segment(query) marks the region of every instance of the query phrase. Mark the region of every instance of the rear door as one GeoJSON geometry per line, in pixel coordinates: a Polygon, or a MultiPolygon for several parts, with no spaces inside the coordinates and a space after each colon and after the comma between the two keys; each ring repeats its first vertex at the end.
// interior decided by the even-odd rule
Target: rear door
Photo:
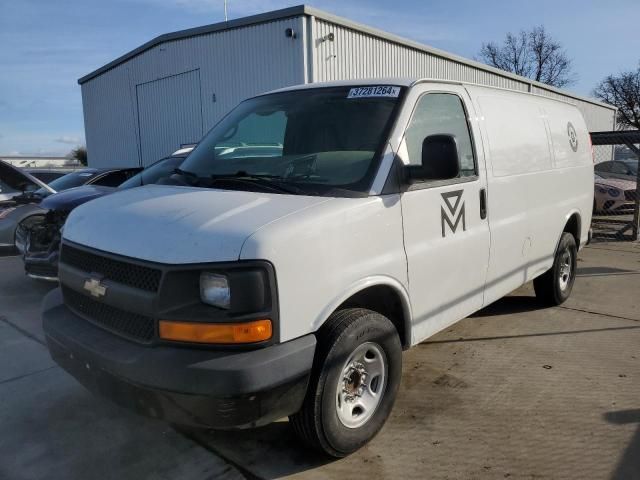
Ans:
{"type": "Polygon", "coordinates": [[[425,137],[435,134],[450,134],[456,137],[462,170],[458,178],[412,184],[402,195],[402,205],[409,283],[414,321],[414,341],[420,341],[482,307],[490,244],[489,227],[481,198],[486,194],[486,179],[482,149],[475,148],[473,138],[479,139],[474,111],[467,93],[463,86],[427,84],[412,88],[406,103],[415,105],[399,150],[399,155],[405,163],[420,165],[422,143],[425,137]]]}

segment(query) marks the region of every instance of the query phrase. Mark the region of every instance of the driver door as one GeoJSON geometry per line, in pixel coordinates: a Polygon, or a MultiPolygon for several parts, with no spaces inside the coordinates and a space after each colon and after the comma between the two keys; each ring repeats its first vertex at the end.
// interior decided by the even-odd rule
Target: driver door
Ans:
{"type": "Polygon", "coordinates": [[[465,89],[460,86],[446,85],[444,89],[433,84],[423,86],[415,93],[415,106],[398,153],[405,164],[421,165],[422,143],[427,136],[438,134],[449,134],[455,136],[460,160],[460,173],[457,178],[445,180],[430,180],[411,184],[402,195],[402,207],[410,293],[412,302],[414,343],[421,341],[482,307],[489,258],[490,236],[486,208],[487,185],[482,149],[474,146],[474,139],[480,140],[472,104],[465,89]]]}

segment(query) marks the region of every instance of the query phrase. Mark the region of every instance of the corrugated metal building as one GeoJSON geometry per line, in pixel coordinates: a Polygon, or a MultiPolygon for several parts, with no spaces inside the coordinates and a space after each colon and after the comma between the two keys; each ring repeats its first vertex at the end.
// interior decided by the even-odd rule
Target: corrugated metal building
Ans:
{"type": "Polygon", "coordinates": [[[613,130],[616,112],[613,107],[584,98],[460,57],[359,24],[307,6],[298,6],[264,14],[162,35],[141,46],[80,79],[89,162],[91,166],[147,165],[178,148],[181,144],[194,143],[226,113],[243,99],[268,90],[303,83],[373,77],[421,77],[463,81],[535,93],[560,99],[577,105],[583,113],[591,131],[613,130]]]}

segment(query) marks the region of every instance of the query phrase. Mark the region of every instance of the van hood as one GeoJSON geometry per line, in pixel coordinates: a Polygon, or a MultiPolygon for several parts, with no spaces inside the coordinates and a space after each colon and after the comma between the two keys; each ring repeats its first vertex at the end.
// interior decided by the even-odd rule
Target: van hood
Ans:
{"type": "Polygon", "coordinates": [[[122,191],[92,201],[76,208],[70,215],[64,227],[63,238],[84,246],[139,259],[169,264],[200,263],[237,260],[246,239],[260,228],[279,219],[330,200],[325,197],[319,197],[171,186],[151,185],[122,191]]]}
{"type": "Polygon", "coordinates": [[[112,193],[117,190],[113,187],[91,185],[86,185],[62,191],[49,196],[42,201],[40,205],[42,208],[50,210],[71,210],[82,204],[99,197],[112,193]]]}

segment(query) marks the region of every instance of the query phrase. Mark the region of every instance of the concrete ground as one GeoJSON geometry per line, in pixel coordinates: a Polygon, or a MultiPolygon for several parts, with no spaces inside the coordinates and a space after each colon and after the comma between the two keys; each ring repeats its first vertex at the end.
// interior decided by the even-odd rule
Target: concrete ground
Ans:
{"type": "Polygon", "coordinates": [[[38,317],[40,299],[51,286],[30,281],[22,275],[19,257],[0,257],[0,479],[62,478],[165,479],[315,478],[554,479],[640,479],[640,245],[631,243],[597,243],[580,252],[578,277],[571,299],[559,308],[541,309],[528,285],[405,353],[403,383],[390,421],[369,446],[344,460],[332,461],[302,449],[284,421],[256,430],[233,432],[176,431],[163,423],[138,417],[88,393],[49,360],[38,317]]]}

